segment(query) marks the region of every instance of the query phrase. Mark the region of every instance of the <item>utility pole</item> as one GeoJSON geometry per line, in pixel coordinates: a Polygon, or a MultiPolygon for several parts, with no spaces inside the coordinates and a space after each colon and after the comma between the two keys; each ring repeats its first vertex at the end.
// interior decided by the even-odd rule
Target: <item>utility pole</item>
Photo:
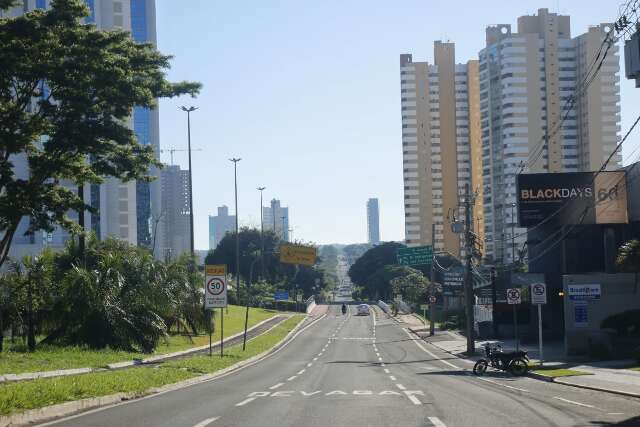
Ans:
{"type": "MultiPolygon", "coordinates": [[[[430,273],[431,288],[430,297],[435,294],[435,282],[434,284],[435,276],[435,223],[432,223],[432,234],[431,238],[432,252],[432,259],[430,273]]],[[[429,312],[430,332],[430,336],[433,336],[435,333],[435,304],[430,302],[429,312]]]]}
{"type": "Polygon", "coordinates": [[[474,244],[474,236],[471,230],[472,212],[472,203],[468,182],[465,186],[464,204],[465,214],[465,255],[466,261],[464,279],[465,307],[466,313],[466,326],[467,348],[467,355],[471,355],[475,354],[474,325],[474,300],[471,269],[474,244]]]}
{"type": "Polygon", "coordinates": [[[260,220],[261,226],[260,230],[261,234],[261,276],[264,281],[265,277],[265,269],[264,246],[264,233],[263,210],[263,191],[267,188],[263,186],[264,187],[258,187],[257,190],[260,191],[260,220]]]}
{"type": "Polygon", "coordinates": [[[239,293],[240,287],[240,268],[239,241],[239,224],[238,205],[237,182],[237,164],[242,158],[231,158],[230,161],[234,163],[234,177],[235,199],[235,223],[236,243],[235,258],[236,264],[236,293],[237,303],[240,304],[240,297],[239,293]]]}
{"type": "Polygon", "coordinates": [[[511,224],[512,246],[512,264],[515,265],[516,260],[515,255],[516,251],[515,236],[515,226],[514,209],[516,205],[517,204],[513,203],[511,205],[511,224]]]}
{"type": "Polygon", "coordinates": [[[190,113],[196,110],[198,108],[193,106],[189,107],[182,106],[181,109],[187,113],[188,125],[188,156],[189,178],[189,199],[190,221],[190,248],[191,256],[194,257],[194,223],[193,200],[192,171],[191,149],[190,130],[190,113]]]}

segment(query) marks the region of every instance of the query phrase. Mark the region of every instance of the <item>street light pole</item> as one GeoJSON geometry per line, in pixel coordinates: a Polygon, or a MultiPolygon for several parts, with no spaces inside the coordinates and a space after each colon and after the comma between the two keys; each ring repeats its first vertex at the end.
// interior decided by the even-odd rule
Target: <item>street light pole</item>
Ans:
{"type": "Polygon", "coordinates": [[[260,210],[261,226],[260,230],[261,242],[261,274],[263,281],[265,277],[264,247],[264,232],[263,209],[263,191],[266,187],[263,186],[256,189],[260,191],[260,210]]]}
{"type": "Polygon", "coordinates": [[[511,205],[511,220],[512,228],[511,226],[512,236],[512,264],[516,265],[515,264],[515,251],[516,253],[515,247],[516,249],[515,240],[515,234],[514,227],[515,229],[514,216],[514,209],[516,205],[517,204],[513,203],[511,205]]]}
{"type": "Polygon", "coordinates": [[[242,158],[231,158],[230,161],[234,163],[234,177],[235,199],[235,221],[236,243],[236,249],[235,253],[236,263],[236,296],[238,304],[240,303],[240,297],[239,293],[240,285],[240,266],[239,257],[240,259],[239,250],[239,226],[238,205],[237,182],[237,164],[242,158]]]}
{"type": "Polygon", "coordinates": [[[192,171],[191,145],[190,132],[190,113],[198,109],[193,106],[188,107],[182,106],[181,110],[187,112],[188,136],[188,157],[189,179],[189,199],[190,221],[190,251],[193,258],[194,255],[194,223],[193,200],[192,171]]]}

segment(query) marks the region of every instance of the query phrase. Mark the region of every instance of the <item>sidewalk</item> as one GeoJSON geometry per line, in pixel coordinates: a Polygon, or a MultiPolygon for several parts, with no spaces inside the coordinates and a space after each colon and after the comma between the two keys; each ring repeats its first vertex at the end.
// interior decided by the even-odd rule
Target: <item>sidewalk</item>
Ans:
{"type": "MultiPolygon", "coordinates": [[[[591,375],[567,376],[554,378],[533,374],[532,377],[561,384],[636,397],[640,397],[640,371],[633,371],[625,368],[635,365],[633,360],[576,363],[565,360],[563,347],[558,343],[544,346],[545,365],[574,370],[590,374],[591,375]]],[[[476,340],[476,356],[466,357],[466,337],[455,331],[443,331],[437,330],[435,336],[429,336],[429,330],[424,328],[424,323],[415,315],[398,315],[395,320],[404,324],[413,332],[427,342],[461,359],[476,360],[482,357],[483,353],[482,345],[488,342],[495,342],[495,340],[481,341],[476,340]]],[[[527,345],[521,345],[520,349],[527,351],[529,356],[532,360],[537,360],[539,356],[537,346],[527,345]]],[[[515,349],[514,340],[500,340],[505,349],[515,349]]]]}

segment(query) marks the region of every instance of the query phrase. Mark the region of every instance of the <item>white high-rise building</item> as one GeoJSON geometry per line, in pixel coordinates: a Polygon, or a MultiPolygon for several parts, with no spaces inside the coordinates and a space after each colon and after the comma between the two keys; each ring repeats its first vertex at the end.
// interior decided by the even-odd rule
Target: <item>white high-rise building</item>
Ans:
{"type": "Polygon", "coordinates": [[[377,198],[369,198],[366,203],[367,215],[367,229],[368,243],[375,245],[380,243],[379,211],[379,203],[377,198]]]}
{"type": "Polygon", "coordinates": [[[289,214],[288,207],[282,207],[280,200],[272,199],[270,207],[263,207],[263,218],[264,230],[275,230],[275,234],[283,240],[285,241],[289,241],[289,214]]]}
{"type": "MultiPolygon", "coordinates": [[[[85,225],[87,229],[92,229],[101,240],[110,236],[125,240],[132,244],[139,244],[150,247],[152,243],[152,225],[161,216],[160,187],[159,178],[150,184],[132,182],[124,183],[116,179],[110,178],[100,185],[87,185],[84,189],[84,200],[99,210],[96,214],[85,213],[85,225]]],[[[135,41],[156,43],[155,0],[84,0],[92,13],[85,20],[102,30],[119,29],[131,32],[135,41]]],[[[17,230],[9,256],[15,259],[25,254],[37,254],[45,247],[61,248],[70,237],[68,232],[57,227],[53,233],[38,232],[33,236],[24,236],[24,231],[29,227],[29,218],[25,217],[17,230]]],[[[140,143],[153,146],[157,157],[159,153],[159,126],[158,111],[136,108],[129,122],[130,127],[135,131],[140,143]]],[[[0,12],[0,16],[17,16],[35,9],[45,9],[50,6],[51,0],[23,0],[22,5],[16,6],[5,12],[0,12]]],[[[18,176],[28,174],[26,159],[17,158],[15,164],[15,169],[18,176]]],[[[68,216],[77,219],[77,214],[71,211],[68,216]]],[[[158,171],[153,169],[152,174],[159,177],[158,171]]]]}
{"type": "Polygon", "coordinates": [[[479,171],[478,160],[480,143],[479,134],[478,90],[478,62],[473,60],[465,63],[455,63],[455,44],[436,41],[434,45],[434,63],[414,62],[411,54],[400,54],[400,69],[405,225],[405,236],[407,246],[432,245],[432,227],[435,226],[434,246],[437,251],[445,250],[457,256],[464,253],[460,235],[452,231],[451,222],[462,217],[461,203],[466,184],[481,190],[479,173],[472,176],[472,169],[479,171]]]}
{"type": "Polygon", "coordinates": [[[190,251],[190,237],[189,184],[189,171],[180,169],[176,164],[165,167],[161,172],[160,184],[163,196],[162,201],[162,216],[157,228],[163,230],[162,238],[156,237],[156,253],[166,259],[175,259],[181,255],[190,251]]]}
{"type": "MultiPolygon", "coordinates": [[[[581,91],[585,80],[599,51],[604,52],[603,40],[614,25],[606,24],[591,27],[582,35],[572,38],[570,31],[570,18],[539,9],[537,15],[518,17],[518,32],[512,32],[510,25],[489,26],[486,31],[486,48],[479,52],[480,104],[482,126],[482,149],[486,256],[490,259],[508,264],[526,242],[526,229],[517,228],[516,189],[516,177],[517,173],[594,171],[599,169],[620,139],[619,53],[616,44],[610,47],[599,72],[586,91],[581,91]],[[570,109],[572,95],[577,100],[570,109]],[[516,238],[512,247],[512,231],[516,238]]],[[[607,167],[614,170],[621,165],[621,157],[618,153],[607,167]]]]}
{"type": "Polygon", "coordinates": [[[229,215],[228,207],[224,205],[217,208],[217,216],[209,216],[209,249],[214,250],[227,233],[235,233],[235,227],[236,215],[229,215]]]}

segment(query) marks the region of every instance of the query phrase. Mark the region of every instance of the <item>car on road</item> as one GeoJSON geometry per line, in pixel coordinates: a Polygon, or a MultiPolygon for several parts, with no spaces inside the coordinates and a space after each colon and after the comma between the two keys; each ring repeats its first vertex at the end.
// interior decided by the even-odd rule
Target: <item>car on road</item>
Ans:
{"type": "Polygon", "coordinates": [[[361,304],[357,306],[357,314],[358,316],[362,315],[366,316],[370,315],[370,308],[368,304],[361,304]]]}

